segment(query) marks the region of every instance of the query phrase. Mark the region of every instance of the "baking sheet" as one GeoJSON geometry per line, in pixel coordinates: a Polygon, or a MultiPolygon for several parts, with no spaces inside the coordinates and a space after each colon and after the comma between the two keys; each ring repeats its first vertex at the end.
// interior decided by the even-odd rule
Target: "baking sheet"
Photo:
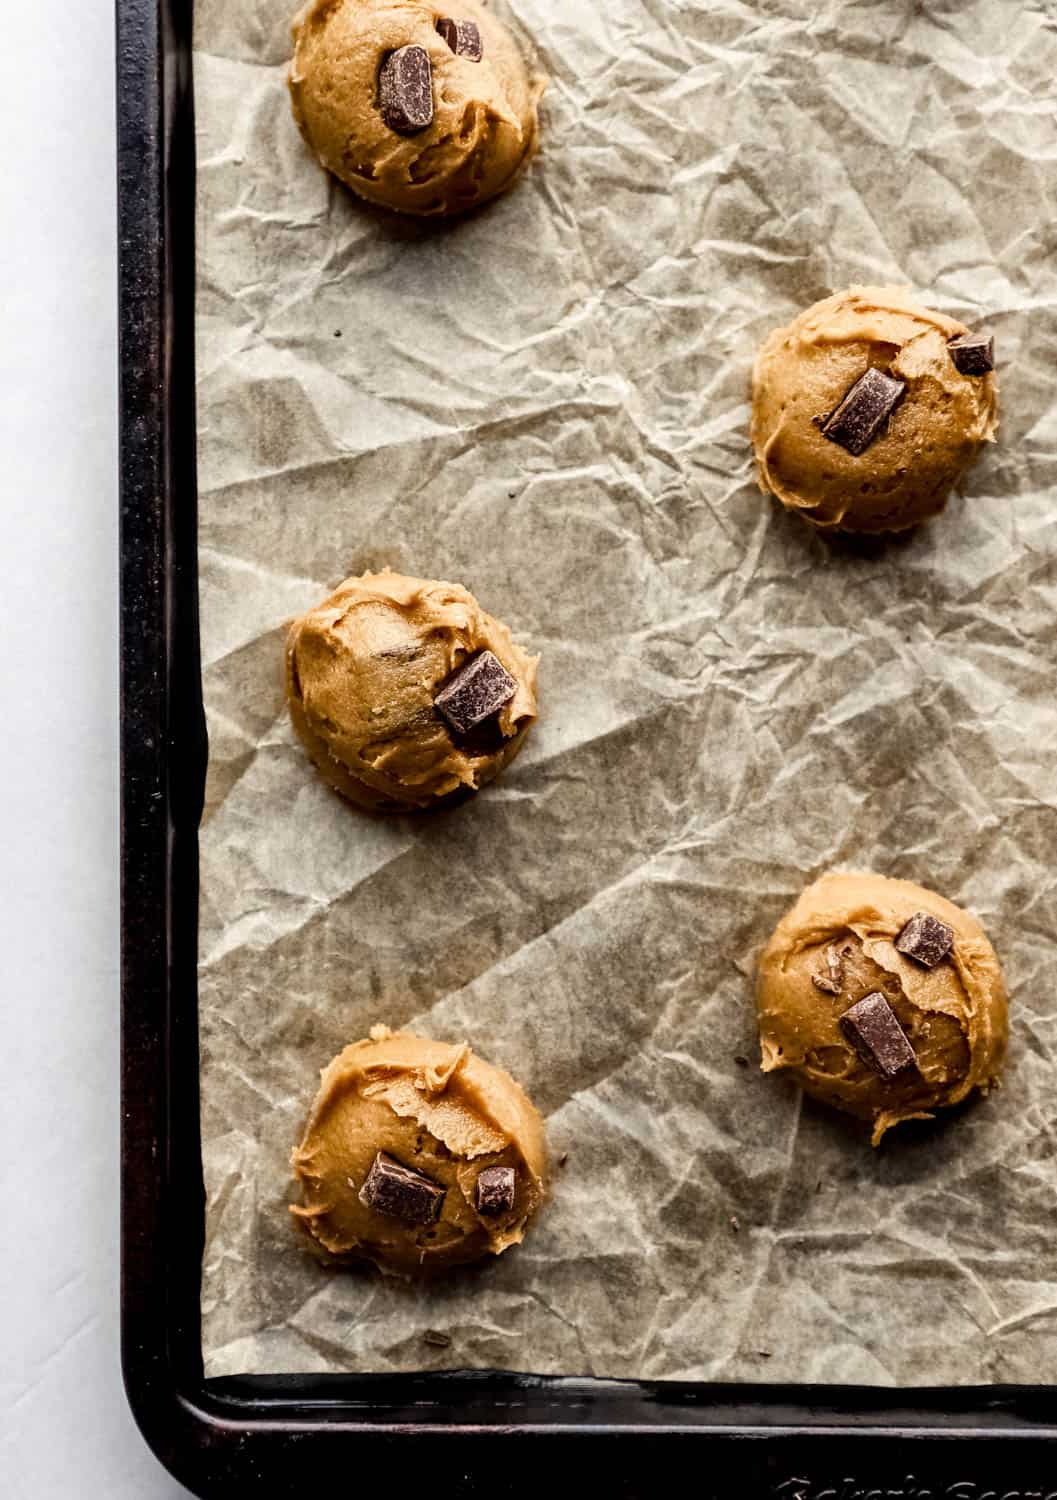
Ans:
{"type": "Polygon", "coordinates": [[[1057,7],[1004,0],[561,4],[521,0],[500,7],[549,72],[541,156],[513,193],[470,220],[446,226],[405,222],[359,205],[314,167],[286,106],[289,0],[198,0],[198,319],[202,646],[212,756],[201,845],[202,1118],[208,1211],[201,1326],[206,1374],[488,1367],[616,1377],[925,1384],[1052,1380],[1057,1346],[1055,1003],[1057,706],[1055,700],[1057,365],[1057,7]],[[869,867],[929,883],[977,912],[1000,949],[1014,996],[1011,1059],[1002,1092],[937,1125],[902,1129],[872,1153],[861,1130],[758,1072],[751,994],[753,956],[804,882],[832,866],[869,867]],[[554,1199],[523,1247],[428,1291],[318,1268],[288,1225],[289,1155],[323,1063],[377,1020],[472,1045],[520,1078],[545,1114],[556,1169],[554,1199]],[[755,490],[747,438],[749,364],[762,336],[807,303],[853,281],[905,281],[935,307],[996,328],[1003,400],[1002,432],[945,515],[918,535],[881,543],[827,543],[755,490]],[[324,789],[293,738],[282,704],[283,624],[348,574],[383,566],[464,582],[541,657],[541,722],[506,777],[465,806],[425,819],[365,820],[324,789]]]}

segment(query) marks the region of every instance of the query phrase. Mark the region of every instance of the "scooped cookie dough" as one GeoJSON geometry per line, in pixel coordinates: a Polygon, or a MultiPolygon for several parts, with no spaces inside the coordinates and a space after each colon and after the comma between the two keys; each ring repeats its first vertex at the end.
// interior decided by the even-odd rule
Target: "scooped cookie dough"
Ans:
{"type": "Polygon", "coordinates": [[[518,752],[537,713],[535,690],[537,661],[514,643],[507,628],[488,615],[466,589],[456,584],[409,577],[388,570],[347,579],[326,600],[292,623],[286,647],[286,688],[292,723],[324,780],[356,805],[374,812],[399,812],[429,807],[460,791],[473,791],[493,779],[518,752]]]}
{"type": "Polygon", "coordinates": [[[309,0],[293,21],[294,55],[289,76],[293,112],[303,136],[324,167],[362,197],[395,210],[424,216],[461,213],[500,193],[511,184],[535,148],[538,131],[537,105],[545,80],[530,73],[511,33],[476,0],[453,0],[452,8],[409,0],[309,0]]]}
{"type": "Polygon", "coordinates": [[[751,432],[760,486],[817,527],[859,532],[895,531],[912,527],[938,513],[983,443],[994,440],[998,415],[990,334],[969,334],[962,323],[913,303],[906,288],[855,286],[817,303],[766,338],[754,365],[751,432]]]}
{"type": "Polygon", "coordinates": [[[899,1121],[926,1117],[996,1083],[1007,1043],[1007,993],[996,954],[977,921],[960,908],[920,885],[871,873],[827,874],[808,888],[777,926],[760,960],[756,987],[763,1071],[787,1070],[811,1096],[872,1124],[874,1146],[899,1121]]]}
{"type": "Polygon", "coordinates": [[[423,1275],[501,1252],[521,1241],[546,1192],[545,1145],[541,1118],[519,1085],[503,1070],[476,1058],[467,1045],[453,1046],[379,1026],[366,1039],[349,1046],[324,1069],[301,1142],[293,1152],[292,1165],[302,1191],[302,1201],[290,1209],[321,1253],[340,1262],[366,1260],[398,1276],[423,1275]]]}

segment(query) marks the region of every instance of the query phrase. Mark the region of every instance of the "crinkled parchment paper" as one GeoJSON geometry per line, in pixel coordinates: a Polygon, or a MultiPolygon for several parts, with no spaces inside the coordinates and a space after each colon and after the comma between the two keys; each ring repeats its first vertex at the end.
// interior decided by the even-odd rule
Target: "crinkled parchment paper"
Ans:
{"type": "Polygon", "coordinates": [[[202,1111],[208,1202],[202,1332],[208,1373],[496,1367],[619,1377],[894,1383],[1037,1381],[1057,1376],[1057,1000],[1057,629],[1057,124],[1057,5],[1005,0],[502,1],[550,75],[541,155],[516,190],[477,217],[444,228],[367,210],[328,181],[301,146],[285,97],[289,0],[199,0],[197,11],[199,374],[202,645],[212,756],[201,852],[202,1111]],[[941,1124],[900,1131],[874,1153],[859,1130],[758,1073],[751,990],[754,954],[805,881],[837,865],[871,867],[928,882],[980,915],[1006,964],[1015,1002],[1010,1068],[1002,1091],[941,1124]],[[319,1269],[288,1225],[288,1155],[324,1063],[377,1020],[462,1040],[515,1073],[544,1111],[557,1168],[553,1201],[522,1248],[430,1291],[319,1269]],[[807,303],[853,281],[905,281],[934,306],[996,329],[1003,401],[1002,433],[943,517],[916,536],[874,545],[828,544],[755,490],[747,438],[749,364],[762,336],[807,303]],[[350,573],[383,566],[464,582],[541,657],[542,722],[502,781],[466,805],[426,820],[367,821],[324,789],[294,740],[282,704],[283,623],[350,573]]]}

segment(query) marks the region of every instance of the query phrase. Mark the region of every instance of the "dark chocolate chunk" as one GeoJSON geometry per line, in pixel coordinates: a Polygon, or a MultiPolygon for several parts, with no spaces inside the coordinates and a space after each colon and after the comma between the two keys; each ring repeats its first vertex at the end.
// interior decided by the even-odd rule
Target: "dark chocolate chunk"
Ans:
{"type": "Polygon", "coordinates": [[[882,1077],[893,1078],[915,1062],[915,1054],[896,1016],[884,995],[877,991],[865,996],[840,1017],[840,1027],[865,1064],[882,1077]]]}
{"type": "Polygon", "coordinates": [[[982,376],[994,370],[994,336],[985,331],[975,332],[966,333],[949,341],[948,346],[953,362],[960,373],[969,376],[982,376]]]}
{"type": "Polygon", "coordinates": [[[409,1224],[421,1225],[430,1223],[437,1218],[445,1195],[445,1189],[424,1175],[404,1166],[383,1152],[378,1152],[359,1194],[359,1199],[366,1207],[409,1224]]]}
{"type": "Polygon", "coordinates": [[[812,974],[812,982],[821,991],[835,996],[840,995],[843,985],[843,951],[832,943],[825,951],[825,970],[812,974]]]}
{"type": "Polygon", "coordinates": [[[949,954],[953,945],[955,933],[952,927],[923,911],[918,911],[908,921],[895,940],[896,949],[929,969],[933,968],[949,954]]]}
{"type": "Polygon", "coordinates": [[[477,1178],[476,1185],[476,1211],[483,1216],[496,1216],[510,1211],[513,1207],[515,1199],[515,1168],[506,1166],[495,1166],[482,1169],[477,1178]]]}
{"type": "Polygon", "coordinates": [[[445,1348],[450,1347],[452,1341],[449,1335],[441,1331],[429,1329],[423,1333],[423,1341],[429,1345],[439,1348],[445,1348]]]}
{"type": "Polygon", "coordinates": [[[821,424],[822,435],[855,456],[860,456],[876,439],[906,390],[906,383],[875,367],[870,367],[850,388],[838,406],[821,424]]]}
{"type": "Polygon", "coordinates": [[[452,675],[434,699],[435,706],[458,733],[467,734],[486,719],[497,713],[516,691],[517,684],[491,651],[485,649],[469,660],[452,675]]]}
{"type": "Polygon", "coordinates": [[[431,63],[427,51],[419,45],[407,45],[392,52],[386,57],[379,74],[379,107],[387,126],[397,134],[412,135],[428,127],[433,122],[434,112],[431,63]]]}
{"type": "Polygon", "coordinates": [[[480,61],[483,55],[483,47],[479,29],[475,22],[467,20],[457,20],[450,18],[441,18],[436,21],[436,30],[454,53],[465,57],[471,61],[480,61]]]}

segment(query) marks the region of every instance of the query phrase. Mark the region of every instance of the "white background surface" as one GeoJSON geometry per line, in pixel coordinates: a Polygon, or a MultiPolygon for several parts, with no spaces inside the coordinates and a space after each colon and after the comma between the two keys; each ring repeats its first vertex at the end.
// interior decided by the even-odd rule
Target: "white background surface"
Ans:
{"type": "Polygon", "coordinates": [[[0,1053],[0,1389],[0,1492],[6,1500],[166,1500],[189,1493],[164,1474],[133,1426],[121,1387],[118,1345],[118,1020],[117,489],[114,57],[112,0],[36,0],[32,6],[5,5],[0,66],[0,421],[3,512],[0,785],[3,819],[0,927],[4,1032],[0,1053]]]}

